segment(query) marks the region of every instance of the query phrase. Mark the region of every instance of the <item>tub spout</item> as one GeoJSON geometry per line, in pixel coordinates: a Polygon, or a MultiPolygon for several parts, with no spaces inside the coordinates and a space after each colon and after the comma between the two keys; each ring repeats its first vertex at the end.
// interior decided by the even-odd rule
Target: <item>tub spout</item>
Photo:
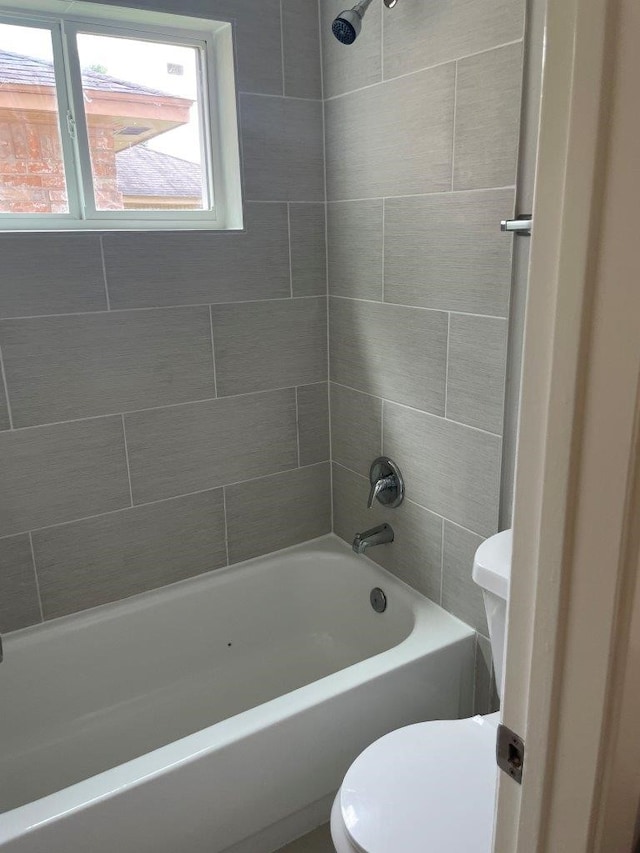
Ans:
{"type": "Polygon", "coordinates": [[[362,533],[356,534],[352,544],[353,551],[357,554],[363,554],[369,546],[370,547],[390,543],[394,541],[394,532],[391,526],[385,523],[362,533]]]}

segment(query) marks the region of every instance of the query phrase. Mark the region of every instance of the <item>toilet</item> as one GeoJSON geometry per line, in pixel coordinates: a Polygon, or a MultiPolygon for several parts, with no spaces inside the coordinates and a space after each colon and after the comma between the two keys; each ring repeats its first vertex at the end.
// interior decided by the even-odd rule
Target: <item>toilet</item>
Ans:
{"type": "MultiPolygon", "coordinates": [[[[337,853],[491,853],[494,809],[498,770],[495,757],[496,737],[501,714],[496,713],[466,719],[430,721],[404,727],[382,737],[362,752],[348,770],[333,805],[331,816],[331,835],[337,853]]],[[[511,530],[506,530],[487,539],[475,553],[472,578],[482,589],[490,636],[496,683],[501,696],[507,602],[508,597],[512,542],[511,530]]]]}

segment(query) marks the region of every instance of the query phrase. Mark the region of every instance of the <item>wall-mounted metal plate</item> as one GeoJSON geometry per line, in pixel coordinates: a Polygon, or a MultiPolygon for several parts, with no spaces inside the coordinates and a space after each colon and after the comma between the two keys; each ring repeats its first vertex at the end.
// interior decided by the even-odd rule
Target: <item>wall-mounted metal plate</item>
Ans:
{"type": "Polygon", "coordinates": [[[370,469],[370,479],[371,489],[368,504],[370,509],[375,500],[387,507],[394,508],[400,505],[404,497],[404,481],[398,466],[389,457],[381,456],[374,460],[370,469]]]}
{"type": "Polygon", "coordinates": [[[524,741],[519,736],[501,723],[498,727],[496,747],[496,753],[497,763],[500,769],[512,778],[519,784],[521,784],[524,761],[525,749],[524,741]]]}
{"type": "Polygon", "coordinates": [[[378,613],[383,613],[387,607],[387,599],[384,592],[381,588],[377,587],[372,589],[370,595],[370,602],[373,609],[378,613]]]}

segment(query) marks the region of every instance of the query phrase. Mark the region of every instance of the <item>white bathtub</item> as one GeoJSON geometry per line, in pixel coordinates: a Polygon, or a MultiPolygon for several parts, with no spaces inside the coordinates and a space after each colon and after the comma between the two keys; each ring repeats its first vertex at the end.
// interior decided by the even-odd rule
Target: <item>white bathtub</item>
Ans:
{"type": "Polygon", "coordinates": [[[471,714],[473,631],[366,559],[356,556],[332,535],[276,554],[8,636],[0,676],[0,848],[7,853],[256,853],[273,849],[328,819],[331,799],[352,759],[373,740],[396,727],[425,719],[471,714]],[[387,593],[388,609],[381,615],[370,608],[369,593],[377,585],[387,593]]]}

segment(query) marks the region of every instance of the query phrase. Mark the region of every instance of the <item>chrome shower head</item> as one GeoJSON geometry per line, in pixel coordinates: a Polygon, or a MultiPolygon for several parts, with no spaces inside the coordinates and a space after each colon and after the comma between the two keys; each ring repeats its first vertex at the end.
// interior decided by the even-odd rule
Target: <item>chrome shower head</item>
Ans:
{"type": "MultiPolygon", "coordinates": [[[[341,12],[334,20],[332,24],[332,31],[337,40],[346,45],[351,45],[355,41],[361,30],[363,17],[372,0],[360,0],[352,9],[341,12]]],[[[398,0],[384,0],[384,3],[387,8],[393,8],[397,4],[398,0]]]]}
{"type": "Polygon", "coordinates": [[[346,45],[351,45],[355,41],[361,30],[363,17],[372,0],[362,0],[351,9],[341,12],[335,19],[332,24],[332,31],[337,40],[346,45]]]}

